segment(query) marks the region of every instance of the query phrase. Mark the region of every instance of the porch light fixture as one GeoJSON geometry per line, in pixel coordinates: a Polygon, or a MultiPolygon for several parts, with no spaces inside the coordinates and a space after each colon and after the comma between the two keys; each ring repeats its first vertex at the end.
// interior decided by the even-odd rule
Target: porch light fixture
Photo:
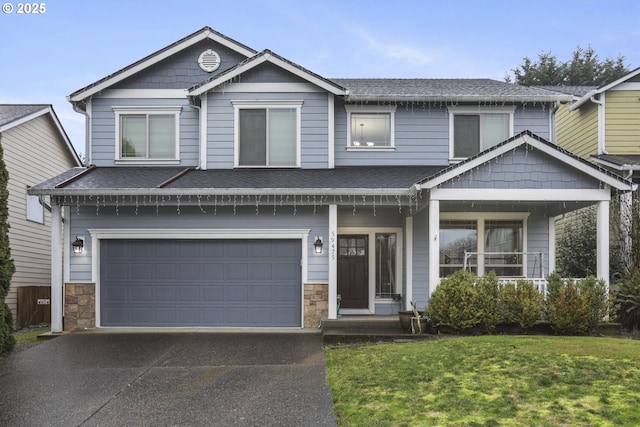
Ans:
{"type": "Polygon", "coordinates": [[[316,236],[315,241],[313,245],[314,245],[315,254],[322,254],[323,250],[323,245],[322,238],[318,236],[316,236]]]}
{"type": "Polygon", "coordinates": [[[81,236],[76,236],[75,240],[72,244],[73,253],[76,254],[80,254],[83,252],[84,246],[84,240],[81,236]]]}

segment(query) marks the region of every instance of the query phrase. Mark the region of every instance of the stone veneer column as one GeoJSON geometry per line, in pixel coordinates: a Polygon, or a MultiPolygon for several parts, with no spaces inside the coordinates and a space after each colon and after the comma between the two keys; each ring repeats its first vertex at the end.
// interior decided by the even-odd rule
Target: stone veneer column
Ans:
{"type": "Polygon", "coordinates": [[[66,283],[65,288],[64,315],[64,331],[74,331],[95,328],[95,284],[91,283],[66,283]]]}
{"type": "Polygon", "coordinates": [[[328,284],[304,284],[304,328],[318,328],[322,319],[328,317],[328,284]]]}

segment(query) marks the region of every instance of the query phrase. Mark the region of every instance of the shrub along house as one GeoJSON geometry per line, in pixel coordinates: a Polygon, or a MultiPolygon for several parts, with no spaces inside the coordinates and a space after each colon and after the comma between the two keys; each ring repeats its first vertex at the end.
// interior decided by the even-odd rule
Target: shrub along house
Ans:
{"type": "Polygon", "coordinates": [[[63,328],[86,327],[149,326],[317,327],[322,317],[334,318],[339,314],[391,314],[415,300],[423,307],[441,277],[466,266],[480,274],[493,270],[503,277],[544,277],[554,266],[553,217],[578,207],[597,204],[599,215],[599,277],[608,278],[608,205],[612,192],[630,191],[631,183],[548,143],[555,107],[571,97],[544,89],[523,87],[486,79],[326,79],[268,50],[257,52],[207,27],[68,96],[70,101],[86,118],[88,168],[73,169],[32,188],[32,194],[51,195],[55,226],[52,249],[63,269],[63,279],[53,284],[59,298],[53,298],[54,329],[63,328]]]}

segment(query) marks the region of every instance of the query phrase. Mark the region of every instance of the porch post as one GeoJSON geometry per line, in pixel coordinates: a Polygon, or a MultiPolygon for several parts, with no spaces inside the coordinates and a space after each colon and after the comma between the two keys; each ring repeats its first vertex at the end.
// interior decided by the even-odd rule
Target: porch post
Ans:
{"type": "Polygon", "coordinates": [[[337,205],[331,204],[329,207],[329,229],[328,262],[329,285],[328,288],[328,319],[337,319],[337,205]]]}
{"type": "Polygon", "coordinates": [[[429,299],[439,282],[439,233],[440,201],[431,199],[429,202],[429,215],[428,238],[429,253],[428,257],[429,261],[428,265],[429,289],[429,299]]]}
{"type": "Polygon", "coordinates": [[[403,310],[410,310],[410,301],[413,300],[413,216],[408,216],[405,221],[405,260],[405,269],[406,267],[405,276],[406,290],[404,300],[403,310]]]}
{"type": "Polygon", "coordinates": [[[609,201],[599,201],[597,207],[597,277],[604,280],[608,289],[609,279],[609,205],[610,205],[609,201]]]}
{"type": "Polygon", "coordinates": [[[63,329],[63,277],[62,273],[63,261],[63,235],[62,208],[52,197],[51,206],[51,307],[51,333],[61,333],[63,329]]]}

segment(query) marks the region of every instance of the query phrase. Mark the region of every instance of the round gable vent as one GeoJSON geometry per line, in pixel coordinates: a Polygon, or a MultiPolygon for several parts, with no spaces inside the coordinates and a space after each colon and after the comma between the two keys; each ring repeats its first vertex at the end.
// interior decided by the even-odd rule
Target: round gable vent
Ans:
{"type": "Polygon", "coordinates": [[[202,70],[209,73],[215,71],[219,67],[220,63],[220,57],[217,52],[213,51],[212,49],[208,49],[201,54],[198,59],[198,63],[202,70]]]}

